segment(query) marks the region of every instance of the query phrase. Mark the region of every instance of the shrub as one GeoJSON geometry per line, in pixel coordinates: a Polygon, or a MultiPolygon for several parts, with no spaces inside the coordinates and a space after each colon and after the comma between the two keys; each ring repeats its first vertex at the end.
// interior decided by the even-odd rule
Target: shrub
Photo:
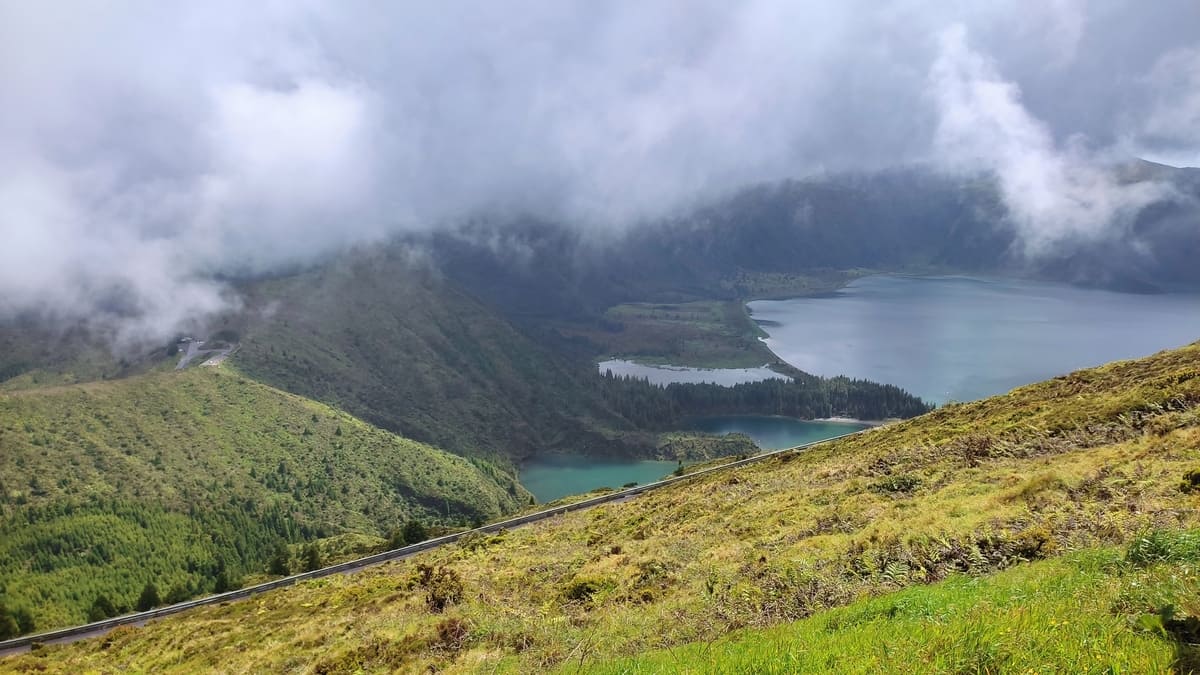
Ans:
{"type": "Polygon", "coordinates": [[[441,566],[436,568],[420,563],[417,567],[417,575],[416,584],[427,590],[426,599],[427,606],[433,613],[441,613],[449,606],[460,602],[464,595],[464,590],[460,575],[454,569],[441,566]]]}
{"type": "Polygon", "coordinates": [[[612,582],[607,579],[596,577],[581,576],[573,579],[564,589],[562,595],[565,600],[587,603],[592,601],[595,595],[612,586],[612,582]]]}
{"type": "Polygon", "coordinates": [[[107,596],[102,594],[97,596],[88,612],[88,618],[89,622],[95,622],[115,616],[119,613],[115,606],[107,596]]]}
{"type": "Polygon", "coordinates": [[[185,601],[191,598],[196,593],[187,585],[182,583],[174,586],[169,590],[165,598],[165,604],[174,604],[185,601]]]}
{"type": "Polygon", "coordinates": [[[1186,493],[1190,493],[1194,491],[1200,491],[1200,467],[1192,469],[1185,473],[1179,487],[1180,491],[1186,493]]]}
{"type": "Polygon", "coordinates": [[[419,543],[428,539],[429,535],[426,527],[419,520],[412,520],[407,522],[403,530],[402,535],[403,541],[405,545],[409,545],[419,543]]]}
{"type": "Polygon", "coordinates": [[[20,634],[28,634],[36,631],[36,623],[32,614],[28,608],[24,607],[18,607],[11,612],[13,618],[17,623],[20,634]]]}
{"type": "Polygon", "coordinates": [[[4,605],[0,605],[0,640],[6,640],[15,637],[20,634],[20,629],[15,617],[12,616],[4,605]]]}
{"type": "Polygon", "coordinates": [[[1011,538],[1011,554],[1025,560],[1035,560],[1045,558],[1055,552],[1058,546],[1052,533],[1044,524],[1028,528],[1017,533],[1011,538]]]}
{"type": "Polygon", "coordinates": [[[316,543],[312,543],[306,548],[305,557],[304,571],[314,571],[323,568],[323,561],[318,547],[316,543]]]}
{"type": "Polygon", "coordinates": [[[914,491],[922,484],[922,480],[917,477],[909,475],[899,475],[895,476],[889,476],[873,483],[869,487],[870,490],[879,494],[908,494],[914,491]]]}
{"type": "Polygon", "coordinates": [[[436,627],[436,635],[430,646],[435,649],[456,652],[462,649],[467,641],[470,626],[466,621],[456,618],[449,618],[440,622],[436,627]]]}

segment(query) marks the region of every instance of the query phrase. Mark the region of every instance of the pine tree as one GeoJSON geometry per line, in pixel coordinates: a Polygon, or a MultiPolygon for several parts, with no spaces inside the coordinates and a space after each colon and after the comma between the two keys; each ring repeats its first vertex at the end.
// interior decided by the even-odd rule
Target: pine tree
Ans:
{"type": "Polygon", "coordinates": [[[92,606],[89,611],[87,619],[91,622],[98,621],[118,615],[118,611],[109,598],[103,594],[99,594],[95,599],[92,606]]]}
{"type": "Polygon", "coordinates": [[[162,604],[157,587],[152,582],[148,582],[143,589],[136,606],[137,611],[147,611],[156,607],[162,604]]]}

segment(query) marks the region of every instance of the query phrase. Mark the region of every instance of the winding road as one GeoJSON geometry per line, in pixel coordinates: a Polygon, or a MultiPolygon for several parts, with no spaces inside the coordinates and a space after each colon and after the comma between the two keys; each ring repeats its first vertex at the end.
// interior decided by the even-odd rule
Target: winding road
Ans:
{"type": "Polygon", "coordinates": [[[118,626],[140,626],[151,620],[180,613],[190,609],[249,597],[304,581],[332,575],[352,573],[368,567],[407,558],[417,553],[451,544],[473,533],[490,533],[521,526],[607,503],[624,501],[641,494],[671,486],[703,476],[739,468],[784,454],[797,452],[819,445],[872,431],[866,429],[790,448],[772,451],[656,482],[608,493],[576,502],[535,512],[381,553],[237,590],[187,601],[143,612],[135,613],[83,625],[0,641],[0,657],[26,652],[35,644],[61,644],[104,635],[118,626]]]}

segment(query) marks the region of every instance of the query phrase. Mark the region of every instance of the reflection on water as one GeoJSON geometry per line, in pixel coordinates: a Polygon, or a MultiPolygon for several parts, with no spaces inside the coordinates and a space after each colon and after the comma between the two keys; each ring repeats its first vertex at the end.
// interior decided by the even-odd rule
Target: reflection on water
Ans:
{"type": "Polygon", "coordinates": [[[1200,294],[1137,295],[1085,289],[1054,283],[949,277],[874,276],[856,280],[841,291],[826,297],[754,302],[748,306],[770,336],[766,344],[782,359],[806,372],[827,376],[844,375],[895,384],[934,403],[981,398],[1060,374],[1114,360],[1139,357],[1200,339],[1200,294]]]}
{"type": "MultiPolygon", "coordinates": [[[[596,459],[574,456],[554,456],[531,460],[521,467],[520,481],[542,503],[566,496],[588,492],[603,487],[619,488],[629,483],[646,484],[670,475],[678,466],[677,462],[648,460],[596,459]]],[[[806,421],[782,417],[750,416],[723,416],[688,419],[686,429],[717,434],[743,433],[749,436],[763,449],[778,449],[796,446],[848,433],[865,427],[865,425],[839,422],[806,421]]]]}
{"type": "Polygon", "coordinates": [[[783,449],[814,442],[864,429],[869,425],[847,422],[821,421],[808,421],[785,417],[739,415],[735,416],[718,416],[691,418],[687,422],[686,429],[716,434],[742,433],[748,436],[763,450],[783,449]]]}
{"type": "Polygon", "coordinates": [[[597,459],[574,456],[556,456],[532,460],[521,466],[520,481],[540,502],[548,502],[566,496],[584,493],[603,487],[619,488],[629,483],[643,484],[656,481],[672,473],[677,467],[677,462],[646,460],[597,459]]]}

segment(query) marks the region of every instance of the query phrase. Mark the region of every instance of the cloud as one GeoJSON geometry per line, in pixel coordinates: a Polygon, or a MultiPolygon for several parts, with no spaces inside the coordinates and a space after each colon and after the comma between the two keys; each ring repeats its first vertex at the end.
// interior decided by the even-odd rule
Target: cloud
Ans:
{"type": "Polygon", "coordinates": [[[781,0],[576,3],[534,0],[466,5],[347,2],[169,4],[131,1],[72,5],[0,3],[0,242],[0,316],[26,311],[110,321],[128,333],[167,334],[180,322],[226,306],[232,296],[213,276],[265,271],[399,233],[428,230],[477,216],[535,215],[599,236],[642,225],[753,183],[841,170],[870,170],[925,160],[959,166],[971,155],[1007,176],[1010,195],[1034,195],[1015,210],[1032,250],[1076,237],[1100,236],[1100,216],[1117,215],[1137,196],[1102,197],[1111,186],[1100,175],[1077,171],[1093,158],[1078,147],[1154,147],[1159,154],[1194,151],[1191,119],[1195,38],[1200,9],[1189,0],[1083,2],[1066,0],[1031,5],[1023,0],[794,2],[781,0]],[[928,40],[954,24],[969,30],[971,48],[928,40]],[[974,136],[958,116],[979,122],[989,136],[974,136]],[[946,90],[929,96],[931,80],[946,90]]]}
{"type": "Polygon", "coordinates": [[[968,46],[966,27],[957,24],[945,30],[939,38],[939,55],[930,72],[930,90],[940,112],[934,145],[940,161],[954,168],[994,171],[1024,252],[1029,257],[1041,257],[1065,244],[1119,237],[1140,209],[1165,195],[1168,188],[1152,182],[1122,183],[1113,170],[1086,148],[1083,139],[1073,137],[1060,147],[1048,127],[1023,106],[1019,86],[1001,77],[994,63],[968,46]]]}
{"type": "Polygon", "coordinates": [[[1200,166],[1200,60],[1200,46],[1176,49],[1162,55],[1142,82],[1148,109],[1144,115],[1138,117],[1126,140],[1136,151],[1152,158],[1157,158],[1167,163],[1200,166]]]}

